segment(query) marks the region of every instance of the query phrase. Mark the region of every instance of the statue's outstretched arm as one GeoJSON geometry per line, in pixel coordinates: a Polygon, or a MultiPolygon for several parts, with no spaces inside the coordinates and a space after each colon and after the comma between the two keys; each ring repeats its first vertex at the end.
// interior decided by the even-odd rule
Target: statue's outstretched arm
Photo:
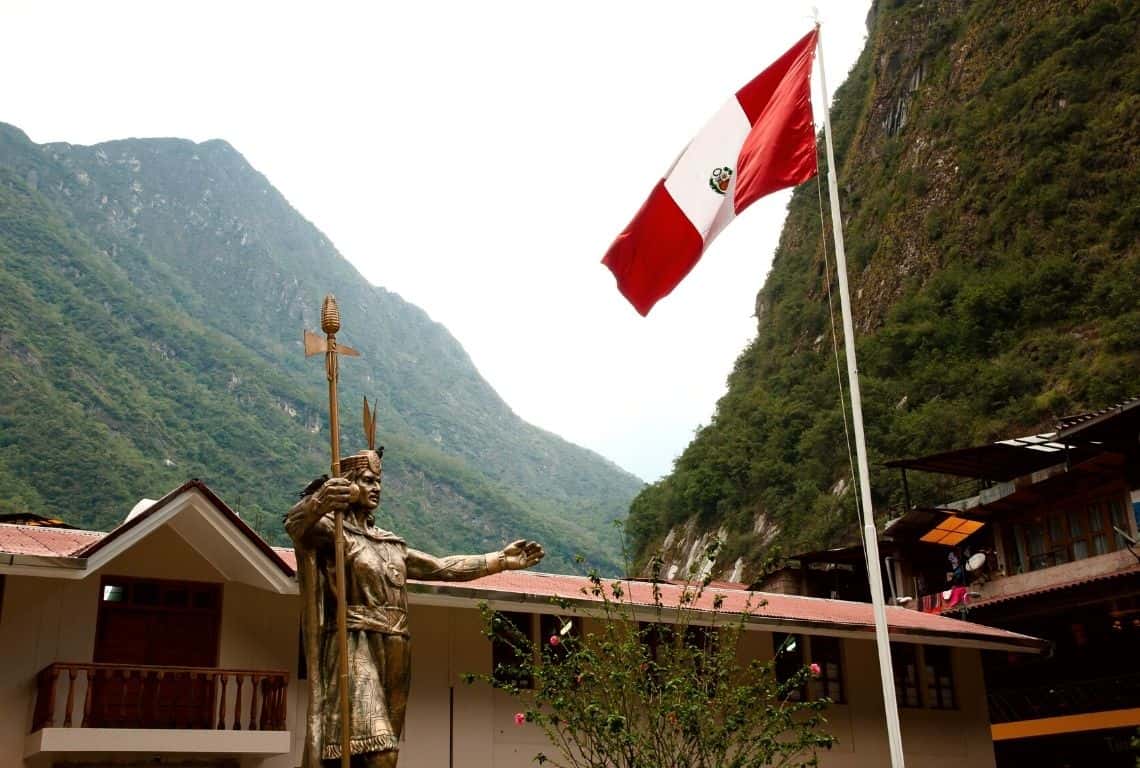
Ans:
{"type": "Polygon", "coordinates": [[[454,555],[441,558],[409,548],[406,562],[409,577],[422,580],[466,581],[506,570],[528,568],[538,563],[544,555],[543,547],[535,541],[517,540],[500,551],[479,555],[454,555]]]}

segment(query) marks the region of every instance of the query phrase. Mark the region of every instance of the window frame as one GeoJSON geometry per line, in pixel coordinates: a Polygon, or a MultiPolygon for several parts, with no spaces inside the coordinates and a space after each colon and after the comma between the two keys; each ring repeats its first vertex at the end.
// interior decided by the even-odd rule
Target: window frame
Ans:
{"type": "Polygon", "coordinates": [[[922,673],[922,662],[920,658],[919,646],[913,643],[893,642],[890,645],[896,700],[899,707],[910,709],[920,709],[924,707],[922,673]],[[913,681],[906,679],[906,671],[909,667],[913,672],[913,681]],[[907,694],[913,689],[913,704],[907,694]]]}
{"type": "Polygon", "coordinates": [[[809,657],[813,663],[819,664],[821,672],[819,677],[812,680],[809,688],[812,700],[827,698],[834,704],[846,704],[846,688],[844,678],[844,644],[841,638],[821,635],[809,637],[808,641],[810,650],[809,657]],[[832,685],[837,689],[837,695],[832,695],[832,685]],[[824,655],[833,649],[834,655],[824,655]],[[834,664],[834,676],[829,666],[834,664]],[[826,651],[820,649],[833,646],[826,651]]]}
{"type": "MultiPolygon", "coordinates": [[[[505,661],[507,669],[512,664],[519,664],[525,657],[523,653],[513,647],[496,632],[489,638],[491,646],[491,677],[501,684],[512,684],[521,689],[530,690],[534,688],[533,675],[519,676],[508,676],[500,670],[505,661]],[[500,657],[509,653],[510,659],[500,657]]],[[[496,611],[497,615],[507,621],[511,622],[520,633],[524,634],[530,643],[532,650],[535,646],[536,614],[514,611],[496,611]]]]}
{"type": "MultiPolygon", "coordinates": [[[[800,633],[784,632],[773,632],[771,636],[773,650],[774,670],[777,682],[782,685],[799,671],[805,665],[806,643],[806,636],[800,633]],[[796,650],[780,652],[789,639],[794,637],[796,642],[796,650]],[[794,668],[788,668],[788,662],[783,659],[795,659],[794,668]]],[[[787,701],[808,701],[808,688],[806,684],[788,691],[787,701]]]]}
{"type": "Polygon", "coordinates": [[[953,648],[946,646],[922,646],[923,688],[926,708],[938,710],[958,710],[957,686],[954,671],[953,648]],[[948,681],[947,685],[941,684],[942,677],[931,659],[932,654],[936,661],[944,661],[945,676],[948,681]]]}
{"type": "Polygon", "coordinates": [[[782,684],[804,667],[817,662],[821,668],[821,677],[811,678],[802,686],[791,691],[788,698],[792,701],[818,700],[827,696],[834,704],[846,704],[844,645],[842,638],[824,635],[809,635],[791,632],[773,632],[771,636],[776,680],[782,684]],[[787,651],[781,654],[780,649],[790,636],[796,638],[797,651],[787,651]],[[829,645],[834,643],[834,656],[819,656],[818,645],[829,645]],[[829,690],[831,685],[838,686],[839,696],[831,696],[829,690]],[[835,676],[831,678],[827,667],[829,663],[835,665],[835,676]],[[792,658],[796,662],[794,668],[790,666],[792,658]]]}
{"type": "Polygon", "coordinates": [[[1119,488],[1108,492],[1073,496],[1012,522],[1005,528],[1010,540],[1006,547],[1007,561],[1015,567],[1013,572],[1031,572],[1111,553],[1124,548],[1124,543],[1111,527],[1124,521],[1126,527],[1127,493],[1119,488]],[[1078,523],[1081,532],[1073,533],[1074,522],[1078,523]],[[1032,545],[1035,541],[1040,544],[1040,552],[1032,545]],[[1078,557],[1078,549],[1083,549],[1083,554],[1078,557]]]}

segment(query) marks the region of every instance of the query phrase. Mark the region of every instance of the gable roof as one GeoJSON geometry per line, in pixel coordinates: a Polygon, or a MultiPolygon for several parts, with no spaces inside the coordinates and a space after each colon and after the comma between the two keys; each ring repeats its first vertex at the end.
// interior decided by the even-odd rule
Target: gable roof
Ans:
{"type": "Polygon", "coordinates": [[[51,577],[83,578],[99,569],[161,527],[168,526],[209,561],[227,579],[282,593],[295,593],[294,569],[203,482],[193,478],[170,492],[141,512],[107,533],[13,525],[0,525],[0,572],[51,577]]]}
{"type": "Polygon", "coordinates": [[[248,541],[270,559],[272,563],[288,576],[293,576],[295,572],[294,566],[287,564],[274,549],[251,528],[201,480],[194,478],[173,490],[154,503],[144,511],[128,519],[97,540],[75,553],[76,556],[91,557],[136,529],[154,528],[153,518],[159,517],[163,511],[187,491],[196,490],[248,541]]]}

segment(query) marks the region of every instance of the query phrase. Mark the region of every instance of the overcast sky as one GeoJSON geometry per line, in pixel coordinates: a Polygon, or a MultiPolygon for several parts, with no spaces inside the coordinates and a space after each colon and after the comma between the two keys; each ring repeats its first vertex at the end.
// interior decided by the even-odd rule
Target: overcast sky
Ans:
{"type": "MultiPolygon", "coordinates": [[[[480,371],[520,417],[602,454],[648,481],[666,474],[699,425],[709,422],[736,357],[755,335],[754,298],[768,272],[790,192],[760,200],[725,231],[681,286],[643,319],[621,297],[600,258],[680,151],[725,100],[810,29],[812,1],[683,2],[666,1],[313,3],[0,0],[0,120],[23,128],[34,141],[88,144],[119,138],[167,136],[228,140],[371,281],[422,307],[456,336],[480,371]]],[[[869,0],[818,0],[830,91],[842,82],[863,45],[869,0]]],[[[822,116],[817,69],[812,83],[818,124],[822,116]]]]}

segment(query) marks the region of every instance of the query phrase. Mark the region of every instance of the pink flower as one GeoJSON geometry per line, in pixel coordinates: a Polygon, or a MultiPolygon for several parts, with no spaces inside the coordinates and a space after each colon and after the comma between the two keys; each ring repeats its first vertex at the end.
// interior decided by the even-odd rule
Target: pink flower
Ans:
{"type": "Polygon", "coordinates": [[[550,636],[549,640],[549,644],[555,647],[560,645],[560,637],[556,634],[550,636]]]}
{"type": "Polygon", "coordinates": [[[521,712],[517,712],[514,716],[514,721],[517,726],[521,726],[526,722],[526,718],[525,714],[521,712]]]}
{"type": "Polygon", "coordinates": [[[821,668],[819,664],[815,662],[811,663],[809,668],[812,676],[816,678],[820,677],[821,673],[821,668]]]}

